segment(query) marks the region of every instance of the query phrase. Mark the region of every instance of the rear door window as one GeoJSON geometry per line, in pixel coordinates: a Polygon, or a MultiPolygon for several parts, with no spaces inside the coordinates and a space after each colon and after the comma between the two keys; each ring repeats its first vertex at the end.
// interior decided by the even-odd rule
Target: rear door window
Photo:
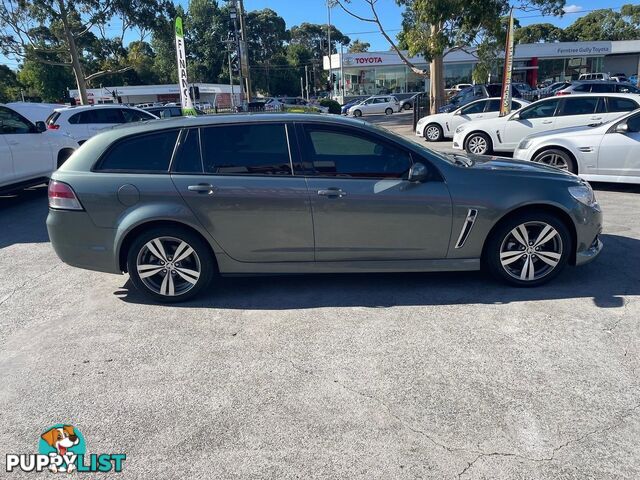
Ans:
{"type": "Polygon", "coordinates": [[[598,107],[598,103],[602,100],[598,97],[576,96],[578,97],[568,98],[564,99],[563,104],[558,115],[559,116],[583,115],[596,113],[598,107]]]}
{"type": "Polygon", "coordinates": [[[631,99],[612,97],[607,97],[608,108],[608,112],[625,112],[632,111],[640,107],[637,102],[631,99]]]}
{"type": "Polygon", "coordinates": [[[133,122],[151,120],[155,118],[146,112],[142,112],[137,110],[129,109],[122,109],[122,114],[124,118],[125,123],[129,123],[133,122]]]}
{"type": "Polygon", "coordinates": [[[532,119],[549,117],[553,116],[559,103],[559,99],[554,99],[537,103],[528,107],[522,110],[520,114],[520,119],[524,120],[527,119],[532,119]]]}
{"type": "Polygon", "coordinates": [[[124,118],[120,109],[112,108],[96,108],[83,112],[80,123],[93,124],[115,124],[124,123],[124,118]]]}
{"type": "Polygon", "coordinates": [[[268,124],[242,124],[207,127],[200,130],[201,138],[204,172],[210,174],[243,175],[292,175],[286,129],[285,125],[281,123],[268,124]]]}
{"type": "Polygon", "coordinates": [[[620,84],[621,85],[616,85],[616,92],[621,93],[640,93],[640,89],[632,85],[620,84]]]}
{"type": "Polygon", "coordinates": [[[167,173],[178,135],[178,130],[173,130],[127,137],[114,144],[101,159],[95,170],[100,171],[134,172],[145,173],[167,173]]]}
{"type": "Polygon", "coordinates": [[[590,92],[591,90],[591,84],[582,83],[584,84],[579,84],[574,87],[573,90],[577,92],[590,92]]]}
{"type": "Polygon", "coordinates": [[[479,101],[481,102],[476,102],[462,108],[461,111],[461,115],[465,115],[481,113],[484,111],[486,103],[488,102],[484,101],[479,101]]]}
{"type": "Polygon", "coordinates": [[[592,85],[591,92],[594,93],[610,93],[615,91],[615,85],[611,84],[603,83],[596,83],[592,85]]]}

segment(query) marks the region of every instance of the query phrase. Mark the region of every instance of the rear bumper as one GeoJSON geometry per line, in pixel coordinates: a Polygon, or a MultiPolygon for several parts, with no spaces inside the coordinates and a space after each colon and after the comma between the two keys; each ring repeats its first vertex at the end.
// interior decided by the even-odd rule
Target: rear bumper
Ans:
{"type": "Polygon", "coordinates": [[[115,259],[114,244],[115,230],[96,226],[85,211],[70,211],[50,209],[46,223],[50,240],[55,252],[64,263],[75,267],[109,273],[120,274],[117,257],[115,259]]]}

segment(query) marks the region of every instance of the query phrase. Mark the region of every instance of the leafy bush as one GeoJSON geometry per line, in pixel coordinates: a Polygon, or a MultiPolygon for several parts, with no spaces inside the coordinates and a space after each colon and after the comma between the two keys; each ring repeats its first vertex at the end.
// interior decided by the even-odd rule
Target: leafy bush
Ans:
{"type": "Polygon", "coordinates": [[[334,114],[341,114],[341,107],[339,103],[337,101],[325,98],[325,99],[320,100],[319,104],[324,107],[328,107],[329,109],[329,113],[334,114]]]}

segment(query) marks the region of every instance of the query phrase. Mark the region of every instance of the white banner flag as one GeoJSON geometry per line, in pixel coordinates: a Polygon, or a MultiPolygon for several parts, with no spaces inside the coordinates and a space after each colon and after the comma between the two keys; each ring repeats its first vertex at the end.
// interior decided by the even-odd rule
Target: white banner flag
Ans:
{"type": "Polygon", "coordinates": [[[175,22],[176,44],[177,62],[181,104],[183,115],[191,115],[195,116],[196,114],[193,104],[189,95],[189,86],[187,78],[187,72],[183,29],[181,17],[177,17],[175,22]]]}

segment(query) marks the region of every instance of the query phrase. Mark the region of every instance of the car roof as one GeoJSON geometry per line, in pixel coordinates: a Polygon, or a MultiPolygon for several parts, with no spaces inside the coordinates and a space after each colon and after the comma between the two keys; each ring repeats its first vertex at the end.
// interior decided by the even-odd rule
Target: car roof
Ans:
{"type": "Polygon", "coordinates": [[[66,106],[54,109],[56,110],[54,111],[61,112],[80,111],[90,109],[111,108],[134,109],[140,109],[137,107],[133,107],[128,105],[120,104],[98,104],[96,105],[86,105],[66,106]]]}
{"type": "Polygon", "coordinates": [[[627,82],[620,82],[613,80],[578,80],[573,83],[578,84],[605,84],[618,85],[626,83],[627,82]]]}
{"type": "Polygon", "coordinates": [[[545,100],[565,98],[579,98],[602,97],[611,97],[628,98],[636,100],[640,100],[640,97],[635,93],[624,93],[606,92],[601,93],[590,93],[578,94],[571,96],[553,96],[544,98],[537,101],[540,102],[545,100]]]}

